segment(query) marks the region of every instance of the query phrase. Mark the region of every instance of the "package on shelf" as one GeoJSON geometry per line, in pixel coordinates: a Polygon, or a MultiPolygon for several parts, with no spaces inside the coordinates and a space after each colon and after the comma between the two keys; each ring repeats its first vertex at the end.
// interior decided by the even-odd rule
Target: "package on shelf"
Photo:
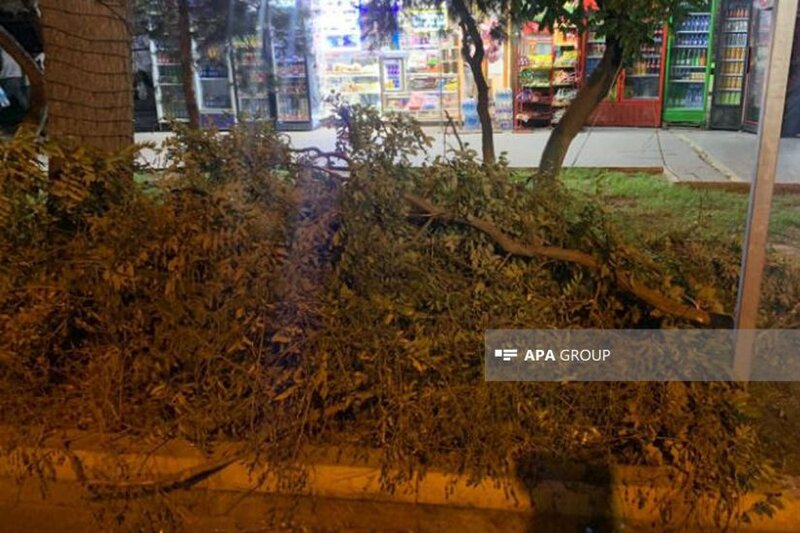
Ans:
{"type": "Polygon", "coordinates": [[[509,89],[500,89],[495,92],[494,108],[495,112],[495,123],[500,130],[509,130],[513,128],[513,91],[509,89]]]}
{"type": "Polygon", "coordinates": [[[479,117],[477,111],[477,103],[475,99],[467,98],[462,101],[461,108],[463,123],[463,130],[477,130],[480,126],[479,117]]]}

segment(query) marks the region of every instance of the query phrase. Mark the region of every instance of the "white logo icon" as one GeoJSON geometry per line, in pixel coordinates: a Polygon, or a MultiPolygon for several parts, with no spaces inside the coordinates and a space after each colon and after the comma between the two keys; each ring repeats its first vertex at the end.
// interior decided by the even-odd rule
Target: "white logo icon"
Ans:
{"type": "Polygon", "coordinates": [[[508,362],[517,357],[519,352],[515,349],[495,349],[494,354],[496,358],[501,358],[503,361],[508,362]]]}

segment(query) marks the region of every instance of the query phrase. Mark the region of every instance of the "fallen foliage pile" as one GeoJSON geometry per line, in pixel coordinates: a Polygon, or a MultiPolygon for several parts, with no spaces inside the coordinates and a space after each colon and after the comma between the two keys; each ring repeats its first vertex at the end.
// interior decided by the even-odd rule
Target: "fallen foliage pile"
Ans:
{"type": "Polygon", "coordinates": [[[311,149],[294,153],[269,128],[240,127],[227,136],[181,130],[167,147],[172,165],[161,179],[143,185],[132,179],[131,153],[104,159],[80,149],[38,145],[23,134],[1,148],[0,188],[0,423],[37,425],[37,432],[67,427],[161,437],[182,437],[207,448],[220,439],[237,439],[272,462],[290,464],[304,445],[360,445],[381,450],[387,486],[433,466],[480,477],[517,474],[514,465],[556,461],[622,462],[670,467],[687,501],[709,491],[721,495],[720,520],[735,518],[737,499],[769,472],[743,408],[744,392],[731,384],[587,383],[485,383],[483,379],[483,331],[489,328],[585,328],[696,327],[731,309],[725,291],[736,278],[734,248],[723,242],[716,248],[678,238],[635,248],[619,239],[603,211],[591,198],[572,194],[557,183],[519,183],[503,161],[486,168],[466,149],[422,168],[412,168],[407,159],[430,143],[417,125],[401,117],[385,123],[372,109],[340,108],[338,161],[348,164],[346,173],[323,163],[333,157],[311,149]],[[35,155],[43,151],[60,164],[52,180],[35,155]]]}

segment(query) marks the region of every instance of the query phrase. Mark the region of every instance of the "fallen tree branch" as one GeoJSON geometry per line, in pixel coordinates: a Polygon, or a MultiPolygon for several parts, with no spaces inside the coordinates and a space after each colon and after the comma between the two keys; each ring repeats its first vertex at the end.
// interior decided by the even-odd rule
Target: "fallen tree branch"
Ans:
{"type": "MultiPolygon", "coordinates": [[[[449,211],[425,199],[406,192],[404,199],[413,207],[426,216],[472,227],[487,235],[505,252],[512,255],[531,258],[540,257],[574,263],[589,269],[598,270],[602,267],[595,257],[584,252],[557,247],[527,244],[521,243],[490,222],[471,216],[461,219],[449,211]]],[[[619,287],[652,307],[670,315],[705,325],[711,324],[711,315],[705,311],[675,301],[634,279],[632,274],[621,270],[614,270],[614,279],[619,287]]]]}
{"type": "Polygon", "coordinates": [[[204,480],[225,468],[243,457],[243,453],[239,452],[235,454],[188,469],[162,478],[131,481],[88,481],[87,486],[94,499],[108,499],[123,496],[127,498],[145,496],[158,492],[163,493],[175,490],[188,488],[204,480]]]}
{"type": "MultiPolygon", "coordinates": [[[[576,264],[592,270],[599,270],[601,265],[594,256],[581,251],[562,248],[521,243],[490,222],[476,217],[459,218],[446,209],[436,205],[428,200],[406,192],[403,196],[406,202],[419,211],[421,215],[468,226],[478,230],[490,237],[506,253],[517,256],[531,258],[542,257],[576,264]]],[[[710,325],[713,317],[704,310],[675,301],[660,292],[634,279],[633,274],[617,268],[613,274],[616,283],[621,289],[654,308],[672,316],[704,325],[710,325]]],[[[311,168],[322,171],[344,180],[342,175],[324,168],[311,166],[311,168]]]]}

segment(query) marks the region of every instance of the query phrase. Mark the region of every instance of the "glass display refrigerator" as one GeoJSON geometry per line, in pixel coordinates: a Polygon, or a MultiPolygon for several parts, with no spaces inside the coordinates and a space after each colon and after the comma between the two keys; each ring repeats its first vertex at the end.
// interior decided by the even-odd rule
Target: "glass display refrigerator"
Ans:
{"type": "Polygon", "coordinates": [[[324,100],[337,93],[346,103],[370,106],[380,109],[381,101],[380,70],[380,56],[378,52],[369,50],[362,35],[361,8],[351,0],[314,0],[312,4],[314,25],[314,47],[318,67],[319,91],[321,98],[321,114],[330,113],[329,105],[324,100]]]}
{"type": "Polygon", "coordinates": [[[448,113],[456,122],[460,122],[460,84],[462,63],[457,38],[447,30],[446,19],[443,10],[402,10],[399,15],[400,30],[393,48],[382,52],[380,74],[382,108],[384,112],[406,113],[423,123],[446,123],[448,113]]]}
{"type": "MultiPolygon", "coordinates": [[[[233,102],[234,86],[229,58],[222,47],[214,47],[200,52],[195,45],[194,50],[195,67],[194,78],[195,94],[198,104],[202,126],[224,129],[229,128],[236,121],[233,102]]],[[[182,122],[188,120],[182,81],[182,71],[176,42],[151,40],[151,48],[156,106],[158,120],[161,127],[166,127],[171,120],[182,122]]]]}
{"type": "Polygon", "coordinates": [[[773,27],[774,5],[774,0],[755,0],[752,11],[750,41],[747,69],[742,127],[746,131],[757,132],[761,111],[761,105],[765,86],[766,72],[769,65],[769,52],[773,27]]]}
{"type": "MultiPolygon", "coordinates": [[[[589,125],[610,126],[658,127],[661,123],[663,103],[663,79],[665,71],[667,44],[666,39],[667,27],[656,30],[651,43],[643,46],[638,57],[627,63],[620,73],[608,96],[600,102],[588,121],[589,125]]],[[[597,66],[605,50],[605,38],[590,30],[585,36],[583,78],[587,79],[597,66]]]]}
{"type": "Polygon", "coordinates": [[[514,130],[526,130],[549,126],[554,119],[553,102],[554,40],[552,34],[543,29],[535,22],[529,22],[522,25],[516,35],[516,66],[514,81],[514,130]]]}
{"type": "Polygon", "coordinates": [[[711,12],[691,12],[670,32],[668,59],[666,74],[666,91],[663,116],[663,122],[699,125],[706,123],[708,98],[712,68],[714,26],[716,9],[716,1],[710,4],[711,12]]]}
{"type": "Polygon", "coordinates": [[[196,52],[196,58],[197,97],[202,125],[206,127],[214,127],[220,129],[228,129],[235,123],[233,74],[230,62],[230,58],[224,46],[216,46],[196,52]]]}
{"type": "Polygon", "coordinates": [[[800,9],[798,9],[794,35],[787,92],[782,130],[782,136],[787,137],[800,137],[800,9]]]}
{"type": "Polygon", "coordinates": [[[157,116],[159,124],[162,128],[167,126],[170,121],[188,121],[188,115],[185,102],[182,81],[182,70],[179,59],[177,44],[172,42],[151,40],[150,45],[153,83],[154,87],[157,116]]]}
{"type": "Polygon", "coordinates": [[[242,120],[271,120],[274,116],[274,95],[270,91],[268,67],[264,54],[264,45],[262,32],[256,30],[253,34],[235,38],[232,43],[233,64],[235,84],[235,93],[237,104],[237,113],[242,120]]]}
{"type": "Polygon", "coordinates": [[[718,7],[715,66],[714,81],[709,119],[709,127],[715,129],[739,130],[742,125],[742,113],[748,69],[747,65],[750,36],[750,23],[752,14],[753,0],[723,0],[718,7]]]}
{"type": "Polygon", "coordinates": [[[266,39],[269,55],[270,78],[275,80],[271,85],[275,100],[274,118],[277,130],[310,130],[317,126],[319,104],[316,77],[309,75],[310,71],[309,64],[315,62],[310,55],[310,30],[303,22],[309,19],[309,15],[300,0],[275,0],[267,3],[267,14],[269,34],[266,39]]]}

